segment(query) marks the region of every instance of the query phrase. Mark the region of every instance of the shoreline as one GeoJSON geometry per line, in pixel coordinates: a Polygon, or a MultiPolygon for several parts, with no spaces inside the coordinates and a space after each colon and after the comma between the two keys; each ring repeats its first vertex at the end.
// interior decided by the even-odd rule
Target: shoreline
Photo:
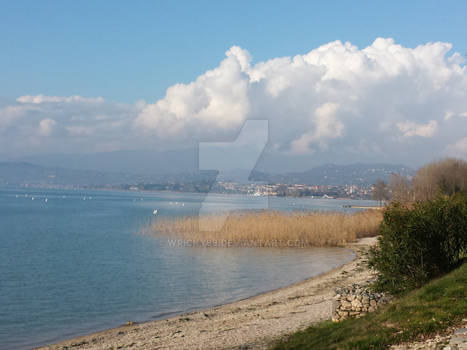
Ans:
{"type": "Polygon", "coordinates": [[[265,349],[280,337],[307,327],[312,324],[332,318],[332,289],[355,283],[364,283],[374,276],[363,264],[365,250],[376,242],[376,237],[359,239],[356,243],[346,244],[344,248],[350,249],[356,254],[353,260],[341,266],[321,274],[296,283],[240,300],[204,309],[168,317],[168,318],[114,328],[73,338],[53,344],[33,348],[39,350],[90,349],[94,350],[101,349],[230,349],[242,347],[250,349],[265,349]]]}
{"type": "MultiPolygon", "coordinates": [[[[84,191],[93,192],[116,192],[137,194],[139,193],[143,194],[160,193],[186,194],[191,195],[206,195],[211,192],[196,192],[184,191],[162,190],[134,190],[115,188],[72,188],[40,187],[0,187],[0,190],[11,191],[19,190],[22,191],[65,191],[86,192],[84,191]]],[[[332,197],[324,198],[320,196],[285,196],[283,197],[275,195],[265,195],[264,197],[284,198],[295,199],[326,199],[348,201],[375,201],[370,198],[358,198],[336,197],[332,197]]],[[[232,193],[212,192],[212,194],[221,195],[235,195],[252,197],[253,195],[245,193],[232,193]]]]}

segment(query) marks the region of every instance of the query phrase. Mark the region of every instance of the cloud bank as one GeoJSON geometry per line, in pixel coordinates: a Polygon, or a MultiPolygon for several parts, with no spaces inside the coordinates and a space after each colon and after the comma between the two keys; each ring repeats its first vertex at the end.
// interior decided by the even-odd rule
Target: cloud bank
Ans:
{"type": "Polygon", "coordinates": [[[111,102],[99,98],[43,96],[22,96],[12,103],[0,105],[0,145],[10,152],[51,151],[60,144],[65,151],[85,151],[163,147],[170,148],[194,145],[199,141],[227,141],[233,139],[247,119],[268,119],[270,131],[267,152],[290,157],[307,157],[317,162],[387,161],[420,162],[448,154],[466,157],[465,138],[467,127],[467,71],[460,53],[451,53],[452,44],[437,42],[410,48],[396,44],[393,39],[378,38],[370,46],[360,49],[348,42],[335,41],[318,47],[303,55],[276,58],[254,63],[249,52],[239,47],[231,47],[217,67],[202,74],[195,80],[187,84],[176,84],[168,88],[165,97],[153,103],[139,102],[133,105],[111,102]]]}

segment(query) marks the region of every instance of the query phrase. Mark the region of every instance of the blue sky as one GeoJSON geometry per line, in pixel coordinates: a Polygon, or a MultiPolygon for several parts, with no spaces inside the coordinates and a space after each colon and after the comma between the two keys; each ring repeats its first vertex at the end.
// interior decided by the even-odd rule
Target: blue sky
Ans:
{"type": "Polygon", "coordinates": [[[100,96],[113,101],[134,102],[140,99],[153,102],[164,96],[166,88],[176,83],[191,81],[208,69],[215,67],[224,56],[224,52],[234,44],[250,51],[254,62],[271,58],[305,53],[320,45],[334,40],[349,41],[361,48],[371,44],[376,37],[391,37],[403,46],[412,47],[431,41],[444,41],[452,43],[455,51],[467,54],[466,25],[467,2],[462,1],[209,1],[16,1],[0,1],[0,78],[0,98],[16,98],[23,95],[65,95],[100,96]]]}
{"type": "Polygon", "coordinates": [[[105,152],[123,150],[159,150],[197,147],[199,142],[232,142],[248,119],[269,120],[269,139],[265,152],[275,159],[272,164],[289,164],[295,170],[325,163],[378,162],[399,163],[416,166],[436,158],[451,156],[467,158],[467,84],[466,1],[114,1],[0,1],[0,154],[5,158],[35,154],[105,152]]]}

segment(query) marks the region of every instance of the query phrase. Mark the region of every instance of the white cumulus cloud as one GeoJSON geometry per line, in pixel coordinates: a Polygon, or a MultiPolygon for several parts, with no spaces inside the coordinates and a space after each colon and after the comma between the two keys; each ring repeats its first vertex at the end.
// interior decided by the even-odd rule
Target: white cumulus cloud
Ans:
{"type": "Polygon", "coordinates": [[[44,136],[50,136],[56,124],[56,121],[52,119],[48,118],[41,120],[39,124],[39,128],[38,131],[39,135],[44,136]]]}
{"type": "Polygon", "coordinates": [[[154,104],[146,105],[136,121],[136,125],[145,129],[153,130],[159,137],[172,137],[176,135],[190,133],[199,133],[211,130],[218,131],[238,128],[248,115],[250,103],[248,93],[249,79],[245,71],[249,66],[250,57],[246,51],[233,46],[226,54],[227,56],[218,67],[201,75],[194,82],[187,84],[177,84],[168,88],[165,98],[158,101],[154,104]]]}
{"type": "Polygon", "coordinates": [[[340,105],[333,103],[325,103],[314,111],[310,116],[310,123],[312,127],[312,131],[305,132],[298,139],[291,141],[291,154],[306,154],[315,152],[309,145],[315,142],[322,148],[326,148],[326,140],[341,137],[344,129],[344,124],[336,118],[336,114],[340,105]]]}
{"type": "Polygon", "coordinates": [[[432,41],[413,48],[400,45],[390,38],[378,38],[368,46],[360,48],[348,42],[334,41],[294,56],[273,58],[256,63],[246,49],[234,46],[227,50],[225,58],[215,67],[201,74],[191,82],[168,87],[165,96],[154,101],[129,104],[107,101],[99,97],[65,96],[22,96],[12,103],[0,105],[0,146],[26,152],[34,144],[23,141],[37,136],[37,129],[42,120],[53,119],[56,123],[43,131],[50,136],[41,142],[42,152],[59,148],[77,152],[152,147],[182,147],[194,145],[199,141],[228,141],[233,139],[247,119],[267,119],[269,123],[269,144],[266,152],[310,157],[315,163],[364,161],[423,162],[442,155],[457,140],[465,138],[467,102],[467,69],[460,54],[451,52],[452,44],[432,41]]]}
{"type": "Polygon", "coordinates": [[[466,158],[467,156],[467,137],[464,137],[453,144],[449,144],[446,148],[449,155],[457,157],[461,157],[466,158]]]}
{"type": "Polygon", "coordinates": [[[16,101],[22,103],[32,103],[32,104],[51,103],[100,103],[104,102],[104,99],[100,97],[94,98],[87,98],[80,96],[74,95],[76,96],[48,96],[40,94],[38,95],[27,95],[19,97],[16,101]]]}
{"type": "Polygon", "coordinates": [[[135,122],[135,126],[159,137],[205,138],[215,134],[234,135],[246,119],[269,119],[271,148],[290,154],[328,154],[322,158],[366,156],[371,154],[374,159],[402,150],[406,141],[415,152],[423,152],[427,138],[434,144],[446,144],[446,136],[454,125],[448,124],[452,111],[462,111],[452,114],[461,115],[467,108],[467,75],[462,58],[458,53],[447,55],[453,46],[448,43],[435,42],[411,48],[401,46],[392,39],[377,38],[370,46],[360,49],[351,43],[331,42],[302,55],[276,58],[253,64],[250,53],[243,49],[234,46],[226,52],[226,58],[215,68],[202,74],[191,83],[174,85],[168,89],[165,97],[144,107],[135,122]],[[402,134],[405,138],[396,137],[402,134]]]}
{"type": "Polygon", "coordinates": [[[435,133],[437,129],[438,125],[437,121],[432,120],[425,124],[420,124],[412,122],[401,122],[397,123],[397,126],[404,136],[410,137],[413,136],[428,137],[432,137],[435,133]]]}
{"type": "Polygon", "coordinates": [[[127,149],[138,140],[137,135],[131,133],[131,126],[140,109],[137,106],[106,101],[101,98],[91,98],[79,96],[52,96],[38,95],[36,96],[22,96],[11,102],[0,105],[0,147],[6,154],[67,153],[77,153],[99,151],[109,151],[117,149],[127,149]]]}

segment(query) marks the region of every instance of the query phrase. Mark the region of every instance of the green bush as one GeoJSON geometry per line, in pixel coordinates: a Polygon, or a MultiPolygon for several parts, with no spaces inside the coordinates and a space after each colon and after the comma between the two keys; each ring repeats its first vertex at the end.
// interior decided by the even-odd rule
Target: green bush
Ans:
{"type": "Polygon", "coordinates": [[[418,202],[408,207],[394,202],[385,210],[383,221],[381,225],[381,235],[378,245],[370,250],[369,265],[379,272],[378,279],[376,285],[377,289],[384,290],[395,293],[410,289],[417,288],[433,278],[450,271],[458,265],[466,255],[467,241],[467,197],[464,193],[451,196],[440,195],[431,201],[418,202]]]}

